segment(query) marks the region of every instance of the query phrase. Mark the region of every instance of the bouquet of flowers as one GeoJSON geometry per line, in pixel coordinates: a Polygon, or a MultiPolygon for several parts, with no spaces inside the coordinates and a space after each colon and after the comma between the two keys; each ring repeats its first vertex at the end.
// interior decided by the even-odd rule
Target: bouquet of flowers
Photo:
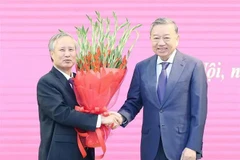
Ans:
{"type": "MultiPolygon", "coordinates": [[[[139,33],[135,30],[140,27],[141,23],[131,28],[128,20],[124,23],[118,26],[118,20],[116,15],[113,11],[113,16],[115,21],[114,26],[114,30],[110,33],[110,22],[109,18],[103,19],[98,11],[96,14],[97,21],[95,23],[88,15],[87,17],[89,20],[92,28],[91,39],[89,42],[88,35],[89,28],[81,27],[76,27],[78,37],[79,51],[77,55],[76,75],[73,80],[74,86],[74,90],[79,106],[74,107],[76,111],[97,114],[101,114],[108,117],[108,111],[111,107],[109,104],[122,82],[127,70],[127,61],[131,51],[139,37],[139,33]],[[133,31],[136,32],[136,39],[130,47],[126,55],[123,55],[123,50],[133,31]],[[124,31],[118,43],[116,43],[117,33],[120,29],[124,31]]],[[[86,152],[83,147],[91,147],[89,148],[101,147],[103,151],[103,154],[97,158],[102,158],[107,149],[105,143],[111,130],[112,129],[102,124],[101,127],[96,129],[95,132],[87,131],[87,132],[76,128],[78,144],[81,154],[86,158],[86,152]]]]}

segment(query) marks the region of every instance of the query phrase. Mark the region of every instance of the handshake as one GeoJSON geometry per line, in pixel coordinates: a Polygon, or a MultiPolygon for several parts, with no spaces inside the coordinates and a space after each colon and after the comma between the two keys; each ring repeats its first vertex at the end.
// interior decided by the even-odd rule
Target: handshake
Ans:
{"type": "Polygon", "coordinates": [[[123,122],[123,118],[122,115],[117,112],[111,111],[108,116],[105,116],[101,115],[101,124],[107,125],[105,126],[112,128],[110,129],[115,129],[120,126],[123,122]]]}

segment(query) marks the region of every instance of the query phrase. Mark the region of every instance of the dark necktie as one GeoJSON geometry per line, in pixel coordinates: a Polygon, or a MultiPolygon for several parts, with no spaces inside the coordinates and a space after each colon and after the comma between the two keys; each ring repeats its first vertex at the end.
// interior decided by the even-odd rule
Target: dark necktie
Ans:
{"type": "Polygon", "coordinates": [[[170,63],[168,62],[162,62],[161,65],[162,65],[162,69],[161,72],[159,76],[158,83],[157,92],[160,102],[162,103],[164,96],[165,91],[167,83],[167,74],[166,70],[168,66],[170,63]]]}
{"type": "Polygon", "coordinates": [[[70,78],[68,81],[71,87],[73,88],[73,83],[74,85],[73,81],[73,78],[70,78]]]}

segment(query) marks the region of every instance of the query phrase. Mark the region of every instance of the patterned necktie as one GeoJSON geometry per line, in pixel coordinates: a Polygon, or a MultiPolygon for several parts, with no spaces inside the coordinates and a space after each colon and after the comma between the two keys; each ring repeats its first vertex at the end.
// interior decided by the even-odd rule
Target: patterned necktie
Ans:
{"type": "Polygon", "coordinates": [[[162,62],[161,65],[162,65],[162,69],[161,72],[159,76],[158,83],[157,92],[160,102],[162,103],[164,96],[165,91],[167,83],[167,74],[166,70],[168,66],[170,63],[168,62],[162,62]]]}

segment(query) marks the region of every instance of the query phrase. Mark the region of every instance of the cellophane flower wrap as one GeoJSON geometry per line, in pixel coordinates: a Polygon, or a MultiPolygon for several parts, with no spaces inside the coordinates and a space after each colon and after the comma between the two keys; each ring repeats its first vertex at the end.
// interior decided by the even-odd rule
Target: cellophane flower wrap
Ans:
{"type": "MultiPolygon", "coordinates": [[[[119,88],[127,71],[127,61],[131,51],[139,36],[139,35],[136,29],[142,25],[139,24],[130,28],[130,24],[128,20],[119,26],[116,14],[113,11],[114,23],[114,29],[110,33],[110,22],[109,18],[103,19],[98,11],[96,14],[96,20],[95,22],[88,16],[91,26],[91,40],[88,40],[89,28],[81,27],[76,27],[78,36],[78,40],[79,50],[77,56],[76,75],[73,80],[74,84],[74,90],[79,106],[75,106],[75,110],[82,112],[108,116],[108,110],[112,107],[108,104],[119,88]],[[124,48],[133,31],[136,32],[136,38],[124,56],[123,52],[124,48]],[[122,35],[118,43],[116,42],[118,30],[123,30],[122,35]]],[[[76,128],[77,133],[78,145],[83,157],[86,157],[86,152],[84,148],[87,147],[92,148],[101,147],[103,152],[102,156],[97,156],[98,159],[103,157],[106,151],[106,147],[105,143],[110,133],[111,128],[101,124],[101,127],[96,129],[94,132],[88,131],[83,131],[80,129],[76,128]]]]}

